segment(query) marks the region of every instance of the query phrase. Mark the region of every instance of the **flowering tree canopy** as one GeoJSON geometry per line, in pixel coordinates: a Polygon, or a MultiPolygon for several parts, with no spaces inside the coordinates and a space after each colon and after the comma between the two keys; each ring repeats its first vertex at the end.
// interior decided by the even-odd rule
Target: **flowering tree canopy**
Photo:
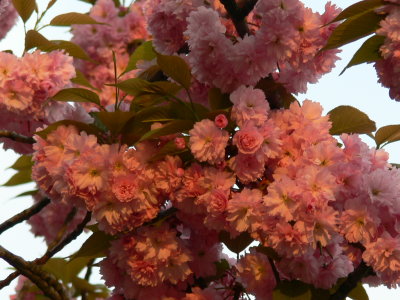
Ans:
{"type": "Polygon", "coordinates": [[[117,0],[84,0],[92,5],[88,14],[64,13],[43,24],[43,17],[58,0],[53,0],[41,11],[34,0],[0,0],[0,39],[5,36],[19,16],[24,23],[37,14],[33,28],[26,28],[24,53],[19,57],[10,51],[0,52],[0,141],[5,149],[12,149],[22,156],[10,167],[18,171],[5,185],[9,186],[34,181],[38,189],[23,194],[33,196],[34,206],[0,224],[0,233],[27,219],[35,235],[44,237],[49,250],[34,261],[27,261],[0,246],[0,256],[17,270],[0,282],[2,288],[20,275],[16,294],[11,299],[209,300],[282,299],[369,299],[361,283],[397,287],[400,283],[400,172],[381,147],[400,139],[400,125],[390,125],[378,129],[365,113],[351,106],[339,106],[323,116],[321,104],[308,100],[298,102],[296,96],[334,67],[342,45],[370,35],[345,68],[373,61],[381,84],[388,88],[391,98],[400,102],[400,0],[363,0],[343,10],[328,2],[322,14],[314,12],[298,0],[140,0],[130,4],[117,0]],[[53,256],[85,230],[92,234],[77,252],[65,259],[53,256]],[[69,26],[73,37],[70,41],[48,39],[39,32],[46,26],[69,26]],[[89,283],[92,267],[98,267],[106,285],[89,283]],[[372,149],[360,139],[359,134],[367,134],[377,143],[372,149]],[[238,254],[236,260],[222,252],[223,245],[238,254]]]}

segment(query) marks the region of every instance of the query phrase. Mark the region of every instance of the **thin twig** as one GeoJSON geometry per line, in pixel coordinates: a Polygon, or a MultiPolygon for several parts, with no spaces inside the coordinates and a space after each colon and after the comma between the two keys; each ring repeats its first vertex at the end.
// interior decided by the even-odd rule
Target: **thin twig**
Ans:
{"type": "Polygon", "coordinates": [[[8,138],[17,142],[19,142],[29,144],[34,144],[36,141],[31,137],[21,135],[14,132],[2,130],[0,130],[0,138],[8,138]]]}
{"type": "Polygon", "coordinates": [[[50,203],[50,199],[48,198],[44,198],[44,199],[25,210],[12,217],[1,224],[0,225],[0,234],[18,224],[28,219],[39,212],[46,206],[50,203]]]}
{"type": "Polygon", "coordinates": [[[73,231],[64,238],[58,245],[51,249],[48,249],[44,255],[39,259],[35,260],[34,262],[39,264],[43,264],[57,253],[62,250],[65,246],[77,238],[83,231],[88,222],[91,220],[91,212],[87,212],[86,216],[85,217],[81,223],[76,227],[74,231],[73,231]]]}
{"type": "Polygon", "coordinates": [[[272,270],[277,284],[279,284],[281,280],[280,277],[279,273],[272,258],[268,257],[269,262],[271,266],[271,268],[272,270]]]}

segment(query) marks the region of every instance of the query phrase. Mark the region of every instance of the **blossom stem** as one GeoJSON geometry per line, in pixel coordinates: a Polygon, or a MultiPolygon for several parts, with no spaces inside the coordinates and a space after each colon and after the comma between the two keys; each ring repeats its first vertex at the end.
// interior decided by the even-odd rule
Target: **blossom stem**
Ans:
{"type": "Polygon", "coordinates": [[[338,289],[334,294],[330,296],[329,300],[342,300],[346,299],[346,296],[357,286],[358,282],[360,282],[362,278],[375,274],[372,268],[371,267],[366,265],[364,261],[362,261],[359,265],[353,272],[349,274],[346,280],[342,283],[338,289]]]}
{"type": "Polygon", "coordinates": [[[8,138],[17,142],[20,142],[30,144],[34,144],[35,142],[35,140],[31,137],[24,136],[10,131],[0,130],[0,138],[8,138]]]}
{"type": "Polygon", "coordinates": [[[50,199],[49,198],[45,198],[38,202],[29,208],[21,212],[7,220],[1,224],[0,225],[0,234],[18,224],[28,219],[39,212],[50,203],[50,199]]]}

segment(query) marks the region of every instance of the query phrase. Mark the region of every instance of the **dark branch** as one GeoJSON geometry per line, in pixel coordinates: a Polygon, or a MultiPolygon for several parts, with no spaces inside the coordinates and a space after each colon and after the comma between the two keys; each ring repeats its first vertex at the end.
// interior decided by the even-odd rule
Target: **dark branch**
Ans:
{"type": "Polygon", "coordinates": [[[8,277],[1,281],[0,282],[0,290],[5,287],[9,285],[13,280],[17,278],[20,274],[20,273],[16,271],[12,273],[7,276],[8,277]]]}
{"type": "Polygon", "coordinates": [[[259,0],[247,0],[242,4],[240,8],[240,12],[239,17],[243,18],[243,19],[247,17],[252,10],[253,10],[255,6],[258,1],[259,0]]]}
{"type": "Polygon", "coordinates": [[[257,2],[257,0],[249,0],[244,3],[240,8],[234,0],[219,0],[224,6],[230,17],[234,25],[239,36],[243,38],[246,34],[250,35],[250,31],[247,24],[246,19],[248,15],[252,10],[257,2]]]}
{"type": "Polygon", "coordinates": [[[36,141],[31,137],[29,137],[18,134],[17,133],[8,131],[0,130],[0,138],[8,138],[17,142],[20,142],[30,144],[34,144],[36,141]]]}
{"type": "Polygon", "coordinates": [[[363,278],[375,274],[372,268],[371,267],[366,265],[364,261],[362,261],[359,265],[353,272],[349,274],[345,281],[341,284],[337,291],[332,295],[330,296],[329,300],[342,300],[346,299],[347,295],[353,290],[362,279],[363,278]]]}
{"type": "Polygon", "coordinates": [[[28,219],[39,212],[46,206],[50,203],[50,199],[49,198],[45,198],[39,202],[35,204],[31,207],[21,212],[7,220],[1,224],[0,225],[0,234],[18,224],[28,219]]]}
{"type": "Polygon", "coordinates": [[[277,284],[279,284],[281,280],[280,277],[279,273],[272,258],[268,257],[269,262],[271,266],[275,279],[277,284]]]}
{"type": "MultiPolygon", "coordinates": [[[[41,258],[37,259],[29,263],[36,266],[44,264],[52,257],[57,253],[62,250],[65,246],[78,237],[83,231],[85,227],[91,218],[91,212],[88,212],[85,217],[83,221],[76,227],[76,229],[66,236],[64,240],[59,243],[56,247],[47,250],[47,251],[41,258]]],[[[14,272],[7,277],[7,278],[0,282],[0,289],[8,285],[16,278],[21,274],[25,275],[16,267],[17,271],[14,272]]]]}
{"type": "Polygon", "coordinates": [[[43,293],[51,299],[58,300],[66,300],[68,299],[61,284],[50,274],[45,272],[42,268],[30,262],[26,262],[25,260],[18,256],[10,252],[4,248],[0,246],[0,257],[10,264],[12,266],[18,269],[19,273],[25,276],[40,288],[43,293]]]}
{"type": "Polygon", "coordinates": [[[62,240],[58,245],[53,248],[48,249],[46,253],[39,259],[35,260],[34,262],[39,264],[43,264],[57,253],[62,250],[65,246],[77,238],[83,231],[88,222],[91,220],[91,212],[87,212],[86,216],[85,217],[81,223],[76,227],[74,231],[73,231],[62,240]]]}

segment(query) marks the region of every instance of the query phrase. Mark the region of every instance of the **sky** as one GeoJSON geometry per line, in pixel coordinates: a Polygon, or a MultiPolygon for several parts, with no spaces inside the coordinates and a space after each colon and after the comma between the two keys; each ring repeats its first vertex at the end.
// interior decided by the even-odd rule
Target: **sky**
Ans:
{"type": "MultiPolygon", "coordinates": [[[[310,85],[306,94],[297,95],[298,100],[308,99],[320,102],[324,108],[325,113],[340,105],[351,105],[368,114],[369,118],[376,122],[377,128],[387,125],[400,124],[400,104],[390,99],[388,95],[388,90],[377,83],[377,76],[372,64],[365,64],[349,68],[341,77],[339,74],[349,61],[362,42],[361,41],[342,47],[341,60],[337,62],[336,67],[331,73],[323,76],[317,84],[310,85]]],[[[46,247],[42,239],[33,237],[27,225],[20,224],[0,235],[0,245],[30,261],[41,256],[45,251],[46,247]]],[[[15,198],[19,193],[34,189],[34,184],[26,184],[15,187],[0,187],[0,223],[22,210],[31,206],[32,200],[28,197],[15,198]]],[[[23,36],[24,32],[22,22],[18,23],[0,43],[0,51],[12,49],[16,55],[21,55],[23,50],[23,36]]],[[[58,0],[43,21],[48,23],[51,18],[59,14],[73,11],[80,12],[87,12],[90,6],[83,2],[76,0],[58,0]]],[[[0,145],[0,184],[5,182],[15,173],[8,168],[19,157],[11,151],[3,151],[0,145]]],[[[400,290],[381,288],[366,288],[371,300],[400,300],[400,290]]],[[[41,33],[49,39],[68,39],[70,35],[66,27],[57,28],[47,27],[41,33]]],[[[400,163],[400,143],[393,143],[384,148],[390,153],[390,163],[400,163]]],[[[302,0],[306,5],[316,11],[322,12],[326,1],[316,0],[302,0]]],[[[59,255],[66,256],[72,253],[85,239],[87,237],[81,237],[64,249],[59,255]]],[[[6,300],[13,292],[16,279],[11,286],[0,290],[0,300],[6,300]]],[[[12,271],[7,264],[0,260],[0,280],[4,279],[12,271]]],[[[330,2],[344,8],[358,1],[353,0],[334,0],[330,2]]],[[[43,9],[47,4],[49,0],[37,0],[39,7],[43,9]]],[[[375,145],[369,137],[363,138],[371,147],[375,145]]],[[[34,26],[29,21],[26,28],[30,29],[34,26]]]]}

